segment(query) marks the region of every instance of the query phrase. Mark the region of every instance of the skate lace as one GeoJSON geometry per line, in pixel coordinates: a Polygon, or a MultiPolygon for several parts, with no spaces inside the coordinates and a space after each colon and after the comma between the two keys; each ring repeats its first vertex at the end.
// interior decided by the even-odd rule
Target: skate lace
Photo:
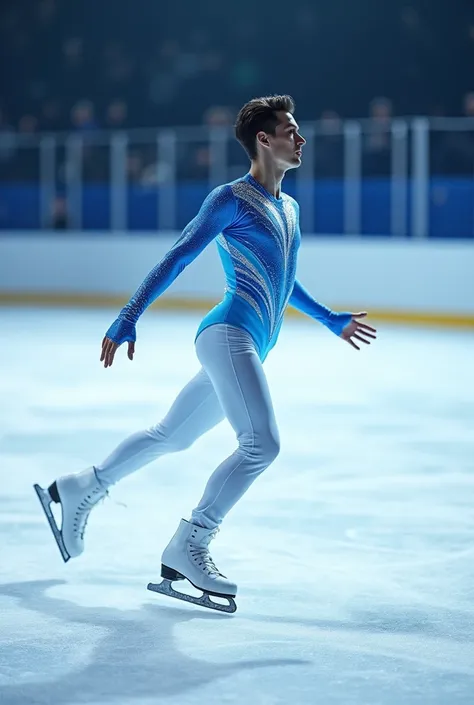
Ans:
{"type": "Polygon", "coordinates": [[[202,541],[206,544],[201,546],[193,545],[190,546],[189,551],[194,561],[201,567],[208,572],[209,575],[214,575],[222,577],[225,577],[217,568],[209,552],[208,545],[211,540],[215,537],[220,528],[216,528],[202,541]]]}
{"type": "Polygon", "coordinates": [[[110,496],[107,490],[104,495],[102,489],[96,489],[84,498],[78,506],[76,512],[74,526],[75,532],[79,534],[81,541],[84,537],[84,535],[87,524],[92,508],[97,504],[103,501],[110,496]],[[95,496],[100,493],[100,498],[95,496]]]}

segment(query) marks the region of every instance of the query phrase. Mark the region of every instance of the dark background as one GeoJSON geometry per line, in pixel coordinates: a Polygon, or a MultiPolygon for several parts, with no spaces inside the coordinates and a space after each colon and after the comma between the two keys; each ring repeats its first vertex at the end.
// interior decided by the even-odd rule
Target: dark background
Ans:
{"type": "Polygon", "coordinates": [[[384,96],[393,115],[474,115],[474,107],[465,96],[474,89],[474,2],[429,0],[333,0],[329,3],[241,0],[237,3],[208,0],[165,3],[148,0],[119,1],[89,0],[3,0],[0,11],[1,83],[1,127],[26,132],[81,127],[135,127],[198,124],[208,119],[208,107],[225,106],[233,116],[240,104],[255,95],[288,91],[296,98],[298,119],[313,120],[332,110],[343,118],[370,116],[372,99],[384,96]]]}

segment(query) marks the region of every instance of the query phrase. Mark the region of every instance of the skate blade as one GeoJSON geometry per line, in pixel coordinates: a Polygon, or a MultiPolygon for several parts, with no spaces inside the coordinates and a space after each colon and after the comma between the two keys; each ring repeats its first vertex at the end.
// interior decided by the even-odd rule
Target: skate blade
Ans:
{"type": "Polygon", "coordinates": [[[70,556],[65,547],[61,533],[58,528],[50,506],[52,501],[48,491],[42,488],[38,484],[34,484],[34,488],[43,508],[45,514],[58,547],[65,564],[70,558],[70,556]]]}
{"type": "Polygon", "coordinates": [[[157,584],[149,583],[147,587],[148,590],[155,592],[188,602],[211,609],[228,613],[234,613],[237,608],[235,601],[232,597],[223,595],[218,596],[228,600],[228,606],[211,600],[209,594],[205,593],[204,591],[202,597],[196,597],[174,590],[169,579],[163,579],[161,583],[157,584]]]}

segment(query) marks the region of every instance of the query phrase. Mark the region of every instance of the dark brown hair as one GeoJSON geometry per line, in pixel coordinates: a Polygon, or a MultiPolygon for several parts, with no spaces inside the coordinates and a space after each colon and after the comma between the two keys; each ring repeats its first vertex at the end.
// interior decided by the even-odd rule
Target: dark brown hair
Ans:
{"type": "Polygon", "coordinates": [[[242,107],[237,116],[235,127],[235,133],[237,140],[241,143],[251,160],[255,159],[257,155],[256,136],[258,132],[263,131],[273,135],[279,122],[276,113],[281,111],[293,113],[295,109],[295,105],[291,96],[287,95],[274,95],[265,97],[255,98],[250,101],[242,107]]]}

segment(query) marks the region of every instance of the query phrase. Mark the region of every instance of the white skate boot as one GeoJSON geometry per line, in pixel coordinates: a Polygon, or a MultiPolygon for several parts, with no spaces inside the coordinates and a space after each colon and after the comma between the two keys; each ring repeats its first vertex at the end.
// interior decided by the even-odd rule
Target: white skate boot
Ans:
{"type": "Polygon", "coordinates": [[[98,481],[94,469],[90,468],[79,473],[60,477],[45,490],[35,483],[34,488],[42,505],[55,539],[64,561],[67,562],[70,558],[79,556],[84,551],[84,533],[90,512],[95,505],[106,496],[107,492],[98,481]],[[59,529],[51,509],[51,502],[60,503],[62,516],[61,529],[59,529]]]}
{"type": "Polygon", "coordinates": [[[150,583],[147,589],[213,609],[233,613],[237,608],[234,600],[237,590],[237,586],[226,578],[216,567],[209,553],[208,545],[218,532],[217,528],[212,530],[201,527],[182,519],[175,534],[162,554],[161,577],[165,579],[159,584],[150,583]],[[174,590],[171,585],[172,581],[187,579],[192,585],[205,593],[198,598],[174,590]],[[210,599],[209,595],[228,599],[228,605],[221,604],[210,599]]]}

